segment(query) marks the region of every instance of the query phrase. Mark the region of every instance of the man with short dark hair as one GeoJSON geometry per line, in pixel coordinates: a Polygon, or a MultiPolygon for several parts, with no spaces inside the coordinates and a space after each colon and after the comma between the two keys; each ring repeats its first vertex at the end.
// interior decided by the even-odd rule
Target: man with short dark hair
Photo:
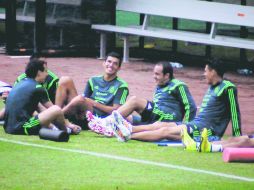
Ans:
{"type": "MultiPolygon", "coordinates": [[[[194,101],[190,93],[186,84],[181,81],[174,78],[173,72],[173,68],[169,62],[160,62],[155,65],[154,70],[154,79],[157,84],[156,89],[154,95],[153,101],[149,101],[145,99],[136,97],[132,97],[122,106],[117,110],[125,119],[135,111],[139,113],[141,117],[141,124],[151,124],[158,121],[165,122],[173,122],[171,121],[179,122],[183,120],[187,122],[191,120],[195,117],[196,111],[196,106],[194,101]]],[[[104,125],[102,120],[101,125],[97,118],[90,114],[88,114],[88,118],[91,127],[95,132],[103,134],[106,129],[111,128],[104,125]]],[[[109,116],[108,120],[112,119],[109,116]]],[[[109,120],[108,124],[111,125],[109,120]]],[[[112,117],[115,115],[113,113],[112,117]]]]}
{"type": "Polygon", "coordinates": [[[114,52],[110,52],[107,56],[105,61],[103,61],[104,74],[103,75],[91,77],[88,81],[83,95],[79,95],[73,98],[70,103],[63,107],[63,110],[66,116],[72,121],[82,124],[83,129],[88,129],[87,122],[85,116],[86,111],[89,110],[94,114],[99,117],[105,117],[112,113],[112,111],[118,108],[125,103],[128,95],[129,94],[128,85],[126,82],[117,76],[118,71],[121,69],[121,65],[122,61],[121,57],[118,53],[114,52]]]}
{"type": "Polygon", "coordinates": [[[4,118],[4,128],[6,133],[15,134],[19,134],[34,135],[38,134],[41,127],[46,127],[51,128],[53,127],[51,123],[53,123],[60,129],[65,131],[69,128],[74,131],[79,130],[79,127],[75,125],[70,123],[65,119],[62,111],[60,107],[53,105],[48,96],[47,90],[41,85],[45,80],[48,75],[46,62],[41,60],[37,60],[33,59],[27,65],[25,71],[27,78],[21,81],[13,88],[8,96],[6,103],[4,118]],[[46,109],[39,114],[33,115],[38,109],[39,104],[43,105],[46,109]]]}
{"type": "MultiPolygon", "coordinates": [[[[155,123],[149,126],[142,126],[132,127],[131,131],[132,133],[130,137],[132,139],[150,141],[154,141],[164,139],[181,139],[181,131],[187,132],[194,137],[200,137],[200,133],[204,128],[208,128],[208,135],[211,140],[219,140],[223,135],[225,131],[230,120],[232,121],[233,136],[241,136],[241,122],[240,113],[237,96],[237,90],[235,85],[231,82],[223,79],[223,76],[225,71],[224,67],[220,61],[216,60],[211,60],[206,65],[204,74],[206,78],[207,83],[210,85],[203,99],[199,114],[195,117],[192,121],[180,124],[178,123],[164,123],[166,122],[155,123]]],[[[116,134],[121,133],[121,128],[117,128],[116,134]]],[[[189,141],[183,138],[183,143],[186,145],[189,141]]],[[[196,149],[196,147],[191,146],[187,146],[187,148],[192,149],[196,149]]],[[[122,131],[127,131],[124,127],[122,131]]],[[[129,134],[125,132],[128,137],[129,134]]]]}

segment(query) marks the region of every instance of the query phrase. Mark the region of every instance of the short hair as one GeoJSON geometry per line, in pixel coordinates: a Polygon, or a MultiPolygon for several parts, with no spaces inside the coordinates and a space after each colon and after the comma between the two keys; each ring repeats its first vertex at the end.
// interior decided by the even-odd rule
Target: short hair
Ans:
{"type": "Polygon", "coordinates": [[[38,71],[43,71],[45,70],[45,66],[43,66],[47,63],[45,61],[36,59],[31,59],[33,60],[30,60],[26,67],[25,71],[25,75],[26,74],[28,78],[32,78],[34,79],[37,75],[38,71]]]}
{"type": "Polygon", "coordinates": [[[173,68],[170,62],[168,61],[161,61],[156,64],[157,65],[162,65],[163,69],[162,71],[164,75],[168,73],[169,73],[170,80],[172,80],[174,78],[173,73],[173,68]]]}
{"type": "Polygon", "coordinates": [[[117,58],[119,61],[119,67],[121,67],[122,61],[122,57],[120,56],[121,55],[115,52],[111,52],[107,54],[106,59],[106,61],[109,56],[112,57],[117,58]]]}
{"type": "Polygon", "coordinates": [[[217,74],[221,77],[223,77],[224,73],[226,72],[226,68],[224,64],[223,66],[222,60],[221,62],[219,59],[211,59],[207,61],[207,66],[211,69],[215,70],[217,74]]]}
{"type": "Polygon", "coordinates": [[[30,56],[30,60],[36,59],[40,59],[41,57],[38,53],[34,53],[30,56]]]}

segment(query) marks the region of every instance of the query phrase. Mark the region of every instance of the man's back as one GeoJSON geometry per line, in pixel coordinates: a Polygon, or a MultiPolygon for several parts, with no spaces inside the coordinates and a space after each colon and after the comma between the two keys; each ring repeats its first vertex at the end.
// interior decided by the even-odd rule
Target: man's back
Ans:
{"type": "MultiPolygon", "coordinates": [[[[46,78],[45,82],[43,84],[44,88],[48,91],[49,97],[52,102],[55,103],[56,90],[58,86],[58,82],[59,80],[58,76],[54,73],[52,71],[48,70],[47,73],[48,71],[48,76],[46,78]]],[[[27,74],[23,73],[22,74],[18,76],[14,84],[14,86],[20,82],[22,80],[28,77],[25,75],[27,74]]]]}
{"type": "Polygon", "coordinates": [[[226,80],[222,80],[218,85],[210,86],[205,95],[201,106],[200,111],[197,117],[193,120],[197,126],[201,129],[206,128],[211,129],[217,136],[221,137],[224,133],[229,122],[232,118],[233,131],[234,135],[239,136],[241,132],[240,128],[241,128],[240,114],[239,107],[237,100],[237,92],[236,88],[234,84],[226,80]]]}
{"type": "Polygon", "coordinates": [[[4,128],[7,133],[20,133],[21,127],[32,115],[37,108],[39,101],[43,103],[49,101],[48,97],[47,92],[44,87],[35,81],[34,79],[26,78],[18,83],[12,90],[9,95],[6,102],[5,113],[5,117],[4,115],[5,121],[4,128]]]}

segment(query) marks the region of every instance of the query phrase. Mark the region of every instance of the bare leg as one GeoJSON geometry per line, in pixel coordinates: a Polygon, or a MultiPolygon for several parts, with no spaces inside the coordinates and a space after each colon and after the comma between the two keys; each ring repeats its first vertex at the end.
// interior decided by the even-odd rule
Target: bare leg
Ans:
{"type": "Polygon", "coordinates": [[[55,104],[63,108],[63,106],[69,103],[74,97],[78,95],[73,81],[70,77],[64,76],[66,77],[61,77],[59,81],[59,85],[57,89],[56,94],[55,104]]]}
{"type": "Polygon", "coordinates": [[[252,138],[247,137],[249,136],[242,136],[238,137],[233,137],[227,140],[223,141],[220,141],[212,144],[218,144],[222,145],[223,148],[232,147],[238,148],[241,147],[254,147],[254,139],[252,138]]]}
{"type": "Polygon", "coordinates": [[[77,120],[78,119],[83,120],[85,118],[85,114],[87,110],[93,111],[92,110],[92,106],[90,102],[85,98],[81,95],[79,95],[77,96],[71,100],[71,102],[62,109],[65,115],[70,116],[75,116],[77,120]]]}
{"type": "Polygon", "coordinates": [[[55,105],[53,106],[52,106],[46,110],[38,114],[38,117],[40,121],[41,125],[45,126],[49,126],[51,122],[56,123],[57,127],[59,127],[59,129],[66,131],[67,129],[66,130],[67,125],[65,120],[64,115],[60,107],[59,107],[55,105]]]}
{"type": "Polygon", "coordinates": [[[135,96],[132,97],[128,100],[127,101],[125,104],[118,108],[119,113],[124,117],[126,118],[134,111],[139,112],[137,113],[142,113],[145,108],[147,104],[147,100],[142,98],[138,98],[135,96]]]}
{"type": "Polygon", "coordinates": [[[154,122],[156,123],[145,125],[133,126],[132,131],[132,133],[135,133],[145,131],[152,131],[157,130],[164,127],[176,127],[177,125],[173,122],[154,122]]]}
{"type": "Polygon", "coordinates": [[[163,127],[157,130],[151,131],[146,131],[142,132],[134,133],[131,135],[131,139],[146,141],[156,141],[164,139],[180,140],[181,138],[180,133],[181,135],[181,130],[182,126],[179,126],[175,127],[163,127]]]}

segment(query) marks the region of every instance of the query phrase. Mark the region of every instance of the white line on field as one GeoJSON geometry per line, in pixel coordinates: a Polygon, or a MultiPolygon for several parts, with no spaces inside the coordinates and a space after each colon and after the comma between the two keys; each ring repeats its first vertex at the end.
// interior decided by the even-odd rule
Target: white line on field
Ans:
{"type": "Polygon", "coordinates": [[[18,141],[6,139],[4,138],[0,138],[0,141],[12,143],[22,145],[36,147],[40,148],[56,150],[61,151],[78,153],[93,156],[118,160],[136,163],[148,165],[157,166],[166,168],[170,168],[188,171],[196,173],[206,174],[210,175],[223,177],[226,178],[239,180],[243,181],[254,182],[254,178],[250,178],[233,175],[216,172],[203,170],[199,169],[190,168],[188,167],[175,165],[150,161],[125,157],[106,154],[93,152],[84,150],[70,149],[56,147],[44,145],[42,145],[30,143],[18,141]]]}

